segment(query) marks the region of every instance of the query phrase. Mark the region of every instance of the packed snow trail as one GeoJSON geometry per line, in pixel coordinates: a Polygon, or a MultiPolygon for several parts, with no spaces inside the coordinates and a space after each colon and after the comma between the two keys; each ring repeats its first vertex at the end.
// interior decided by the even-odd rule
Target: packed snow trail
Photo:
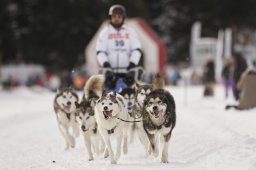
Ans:
{"type": "Polygon", "coordinates": [[[64,150],[65,144],[58,130],[56,118],[53,109],[53,100],[55,94],[44,90],[38,92],[23,88],[8,92],[1,91],[0,96],[0,106],[1,110],[0,119],[0,161],[1,169],[48,170],[66,170],[73,169],[80,170],[84,169],[101,170],[109,169],[120,170],[140,169],[145,170],[174,170],[178,169],[191,170],[256,170],[256,109],[244,111],[231,110],[225,112],[224,108],[227,103],[233,103],[232,99],[224,99],[224,91],[221,86],[216,87],[216,95],[212,98],[202,98],[203,86],[196,87],[188,87],[186,96],[184,87],[170,87],[166,88],[173,94],[177,107],[177,123],[172,135],[169,145],[169,164],[164,164],[160,163],[160,159],[152,156],[145,157],[144,148],[136,138],[133,143],[128,146],[128,155],[122,155],[117,165],[111,165],[108,159],[103,159],[102,156],[98,157],[93,161],[87,161],[87,156],[82,137],[78,138],[76,148],[66,151],[64,150]]]}

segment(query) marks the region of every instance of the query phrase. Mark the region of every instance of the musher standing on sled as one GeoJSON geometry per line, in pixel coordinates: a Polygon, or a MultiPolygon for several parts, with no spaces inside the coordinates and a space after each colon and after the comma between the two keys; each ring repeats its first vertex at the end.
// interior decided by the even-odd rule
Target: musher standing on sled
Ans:
{"type": "Polygon", "coordinates": [[[104,83],[106,88],[110,90],[118,91],[120,87],[117,87],[118,85],[122,87],[129,86],[133,84],[135,80],[138,80],[143,70],[138,71],[139,69],[138,64],[141,58],[142,54],[141,49],[141,45],[138,39],[135,31],[124,23],[126,17],[126,13],[125,8],[121,5],[112,5],[109,10],[110,24],[100,32],[97,42],[96,46],[97,58],[98,62],[103,68],[103,73],[105,77],[104,83]]]}

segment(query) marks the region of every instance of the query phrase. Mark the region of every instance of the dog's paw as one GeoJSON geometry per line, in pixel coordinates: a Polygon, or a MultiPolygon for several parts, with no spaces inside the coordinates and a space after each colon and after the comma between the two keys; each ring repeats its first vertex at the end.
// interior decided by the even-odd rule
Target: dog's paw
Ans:
{"type": "Polygon", "coordinates": [[[162,156],[161,163],[168,163],[168,159],[163,157],[162,156]]]}
{"type": "Polygon", "coordinates": [[[71,148],[75,148],[75,141],[73,142],[71,142],[70,145],[71,148]]]}
{"type": "Polygon", "coordinates": [[[144,157],[146,158],[150,156],[151,152],[150,152],[147,150],[146,149],[144,157]]]}
{"type": "Polygon", "coordinates": [[[168,163],[168,152],[163,152],[161,158],[161,162],[164,163],[168,163]]]}
{"type": "Polygon", "coordinates": [[[117,161],[113,159],[111,160],[111,164],[117,164],[117,161]]]}
{"type": "Polygon", "coordinates": [[[91,161],[95,159],[93,157],[89,157],[88,160],[89,161],[91,161]]]}
{"type": "Polygon", "coordinates": [[[104,153],[104,158],[110,157],[109,156],[109,154],[107,148],[104,153]]]}
{"type": "Polygon", "coordinates": [[[75,148],[75,139],[72,137],[70,137],[69,141],[69,145],[71,148],[75,148]]]}

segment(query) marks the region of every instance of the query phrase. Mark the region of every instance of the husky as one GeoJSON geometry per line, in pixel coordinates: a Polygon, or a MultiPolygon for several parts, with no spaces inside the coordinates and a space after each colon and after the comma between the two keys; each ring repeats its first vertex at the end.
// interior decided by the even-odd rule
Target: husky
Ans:
{"type": "Polygon", "coordinates": [[[119,94],[123,96],[125,100],[128,110],[129,115],[132,116],[133,108],[133,107],[135,103],[135,89],[130,87],[122,89],[119,92],[119,94]]]}
{"type": "Polygon", "coordinates": [[[104,142],[100,134],[99,135],[98,127],[94,114],[94,108],[96,100],[95,98],[92,98],[88,100],[84,99],[79,103],[76,103],[76,116],[77,120],[80,124],[81,131],[83,136],[85,145],[89,156],[88,161],[90,161],[94,159],[92,151],[93,148],[95,152],[98,156],[101,153],[103,153],[105,147],[104,142]]]}
{"type": "Polygon", "coordinates": [[[56,114],[59,129],[66,142],[66,148],[64,149],[68,150],[70,147],[73,148],[75,147],[75,138],[79,136],[79,127],[75,117],[76,106],[75,103],[78,102],[78,95],[74,92],[72,88],[68,87],[70,88],[64,88],[57,90],[57,93],[54,99],[54,110],[56,114]],[[70,129],[72,129],[72,133],[71,135],[70,129]]]}
{"type": "Polygon", "coordinates": [[[135,101],[139,108],[142,108],[145,100],[147,96],[153,89],[152,85],[150,84],[143,84],[145,85],[136,84],[136,90],[135,101]]]}
{"type": "Polygon", "coordinates": [[[124,98],[128,107],[129,120],[133,120],[127,124],[129,124],[128,132],[129,130],[130,143],[132,143],[134,138],[134,135],[136,132],[140,141],[143,145],[145,149],[146,156],[148,156],[150,152],[150,144],[146,133],[143,127],[142,122],[142,117],[141,110],[138,103],[134,102],[136,101],[136,90],[133,88],[128,87],[128,88],[123,89],[119,92],[124,98]]]}
{"type": "Polygon", "coordinates": [[[165,83],[164,77],[158,73],[153,77],[152,84],[152,88],[155,89],[164,89],[165,83]]]}
{"type": "Polygon", "coordinates": [[[123,141],[123,153],[126,154],[127,152],[127,132],[128,124],[121,120],[129,120],[127,107],[125,103],[125,99],[119,94],[114,92],[110,92],[108,93],[103,93],[101,97],[97,100],[95,107],[95,116],[99,131],[104,141],[109,154],[111,160],[111,164],[116,164],[121,154],[121,149],[122,139],[123,141]],[[112,136],[116,137],[116,142],[117,146],[115,155],[113,152],[111,141],[112,136]]]}
{"type": "Polygon", "coordinates": [[[145,130],[150,141],[151,146],[154,156],[157,157],[159,152],[158,147],[158,134],[160,134],[160,138],[163,143],[163,148],[162,152],[161,161],[163,163],[168,163],[168,147],[169,141],[171,137],[172,131],[175,126],[176,122],[176,118],[175,103],[173,96],[167,91],[163,89],[156,89],[149,93],[144,102],[143,107],[143,126],[145,130]]]}
{"type": "Polygon", "coordinates": [[[104,76],[100,74],[96,74],[98,75],[94,75],[89,78],[86,83],[84,89],[84,98],[88,98],[87,99],[91,97],[92,96],[97,97],[101,97],[104,90],[104,76]]]}

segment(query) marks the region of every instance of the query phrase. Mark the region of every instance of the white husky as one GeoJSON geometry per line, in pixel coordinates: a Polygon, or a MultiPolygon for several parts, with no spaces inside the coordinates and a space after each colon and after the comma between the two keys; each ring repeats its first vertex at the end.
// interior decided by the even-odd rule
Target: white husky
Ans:
{"type": "Polygon", "coordinates": [[[73,88],[65,88],[58,90],[54,100],[54,110],[56,114],[59,129],[66,142],[66,150],[70,148],[70,147],[74,148],[75,146],[75,138],[79,136],[79,129],[77,121],[76,123],[75,114],[76,108],[75,103],[78,102],[78,95],[71,89],[73,88]],[[70,133],[70,129],[72,129],[72,134],[70,133]]]}
{"type": "Polygon", "coordinates": [[[111,93],[104,94],[101,96],[99,100],[97,100],[95,108],[95,117],[98,124],[98,128],[101,135],[102,136],[108,151],[111,161],[112,164],[116,164],[121,154],[121,149],[122,139],[124,139],[123,144],[123,151],[125,155],[127,152],[127,129],[128,124],[119,119],[128,120],[128,110],[124,99],[121,95],[114,92],[109,92],[111,93]],[[116,154],[113,153],[113,150],[111,145],[111,141],[110,139],[112,135],[116,137],[117,145],[116,150],[116,154]]]}

